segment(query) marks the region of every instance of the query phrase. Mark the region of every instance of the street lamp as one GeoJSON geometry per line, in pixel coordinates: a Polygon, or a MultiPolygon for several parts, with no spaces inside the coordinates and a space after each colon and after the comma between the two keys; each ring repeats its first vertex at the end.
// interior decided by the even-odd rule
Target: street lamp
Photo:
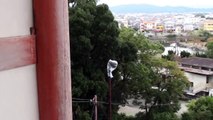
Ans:
{"type": "Polygon", "coordinates": [[[111,81],[113,77],[112,72],[117,68],[118,62],[114,60],[112,60],[110,59],[107,64],[107,75],[109,79],[108,81],[109,85],[109,120],[112,120],[112,112],[111,101],[112,93],[111,95],[111,90],[112,86],[111,81]]]}

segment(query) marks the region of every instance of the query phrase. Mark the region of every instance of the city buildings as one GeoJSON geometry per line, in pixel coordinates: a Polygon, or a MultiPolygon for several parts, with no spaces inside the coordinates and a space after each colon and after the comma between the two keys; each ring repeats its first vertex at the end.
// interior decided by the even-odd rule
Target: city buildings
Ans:
{"type": "Polygon", "coordinates": [[[150,14],[142,13],[138,13],[136,14],[125,14],[121,15],[119,14],[117,15],[116,13],[115,17],[119,24],[120,25],[125,26],[123,27],[138,28],[135,30],[138,30],[142,32],[148,31],[151,32],[157,32],[174,33],[178,35],[186,33],[192,31],[202,29],[206,30],[210,32],[213,32],[213,20],[208,17],[213,15],[210,13],[203,14],[202,16],[195,13],[156,13],[150,14]]]}

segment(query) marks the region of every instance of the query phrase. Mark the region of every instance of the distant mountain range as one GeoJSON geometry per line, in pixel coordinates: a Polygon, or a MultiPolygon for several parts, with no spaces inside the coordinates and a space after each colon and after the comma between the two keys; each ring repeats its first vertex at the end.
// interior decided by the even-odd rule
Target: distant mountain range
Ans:
{"type": "Polygon", "coordinates": [[[202,13],[213,12],[213,8],[197,8],[181,7],[177,7],[165,6],[163,7],[151,5],[143,4],[139,4],[141,5],[123,5],[112,7],[110,7],[110,10],[114,13],[193,13],[191,12],[195,13],[199,13],[197,12],[202,13]]]}

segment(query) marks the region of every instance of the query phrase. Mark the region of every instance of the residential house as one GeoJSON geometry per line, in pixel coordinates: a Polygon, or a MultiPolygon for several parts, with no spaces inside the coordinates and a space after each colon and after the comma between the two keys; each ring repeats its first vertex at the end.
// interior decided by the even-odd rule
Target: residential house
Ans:
{"type": "Polygon", "coordinates": [[[183,27],[184,31],[193,31],[195,28],[194,24],[184,24],[183,27]]]}
{"type": "Polygon", "coordinates": [[[176,25],[175,28],[175,32],[177,35],[181,34],[181,33],[183,30],[183,25],[176,25]]]}
{"type": "Polygon", "coordinates": [[[210,32],[213,32],[213,20],[207,20],[205,21],[204,21],[203,25],[203,29],[210,32]]]}
{"type": "Polygon", "coordinates": [[[167,21],[164,23],[165,31],[167,32],[171,32],[175,31],[175,23],[172,21],[167,21]]]}
{"type": "Polygon", "coordinates": [[[188,79],[190,83],[190,86],[188,90],[186,90],[187,95],[188,94],[195,95],[200,92],[202,91],[207,92],[213,88],[213,59],[207,58],[192,57],[188,58],[184,58],[179,61],[179,67],[183,70],[185,75],[188,79]]]}
{"type": "Polygon", "coordinates": [[[199,23],[200,19],[200,17],[196,17],[192,16],[190,17],[186,17],[184,20],[184,24],[195,24],[199,23]]]}
{"type": "Polygon", "coordinates": [[[176,16],[175,17],[175,23],[178,24],[183,24],[184,22],[184,18],[186,17],[182,15],[178,15],[176,16]]]}
{"type": "Polygon", "coordinates": [[[150,21],[148,22],[144,22],[145,31],[146,30],[153,30],[155,27],[155,23],[150,21]]]}
{"type": "Polygon", "coordinates": [[[157,24],[155,28],[155,31],[158,32],[163,32],[164,31],[164,27],[163,24],[157,24]]]}
{"type": "Polygon", "coordinates": [[[145,31],[145,27],[143,21],[142,23],[141,21],[140,26],[139,28],[141,32],[144,32],[145,31]]]}

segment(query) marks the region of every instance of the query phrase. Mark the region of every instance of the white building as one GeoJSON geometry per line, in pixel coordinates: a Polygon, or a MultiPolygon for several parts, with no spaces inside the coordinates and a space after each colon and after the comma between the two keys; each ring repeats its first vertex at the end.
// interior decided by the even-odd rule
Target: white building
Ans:
{"type": "Polygon", "coordinates": [[[165,30],[168,31],[174,31],[175,29],[175,22],[171,21],[166,21],[164,24],[165,30]]]}
{"type": "Polygon", "coordinates": [[[181,15],[177,15],[176,17],[175,15],[175,23],[178,24],[184,24],[184,20],[185,16],[181,15]]]}
{"type": "Polygon", "coordinates": [[[197,17],[187,17],[184,19],[184,23],[187,24],[196,24],[200,22],[201,18],[197,17]]]}
{"type": "Polygon", "coordinates": [[[151,22],[144,22],[145,29],[148,30],[153,30],[155,27],[155,23],[150,21],[151,22]]]}
{"type": "Polygon", "coordinates": [[[175,32],[177,35],[181,34],[181,33],[183,30],[183,26],[181,25],[177,25],[175,28],[175,32]]]}
{"type": "Polygon", "coordinates": [[[205,58],[192,57],[190,58],[184,58],[179,62],[180,68],[184,71],[185,75],[188,79],[191,85],[187,91],[185,91],[189,94],[194,95],[202,91],[209,92],[213,87],[213,59],[205,58]]]}
{"type": "Polygon", "coordinates": [[[192,24],[184,24],[183,27],[184,31],[193,31],[195,28],[196,27],[192,24]]]}

